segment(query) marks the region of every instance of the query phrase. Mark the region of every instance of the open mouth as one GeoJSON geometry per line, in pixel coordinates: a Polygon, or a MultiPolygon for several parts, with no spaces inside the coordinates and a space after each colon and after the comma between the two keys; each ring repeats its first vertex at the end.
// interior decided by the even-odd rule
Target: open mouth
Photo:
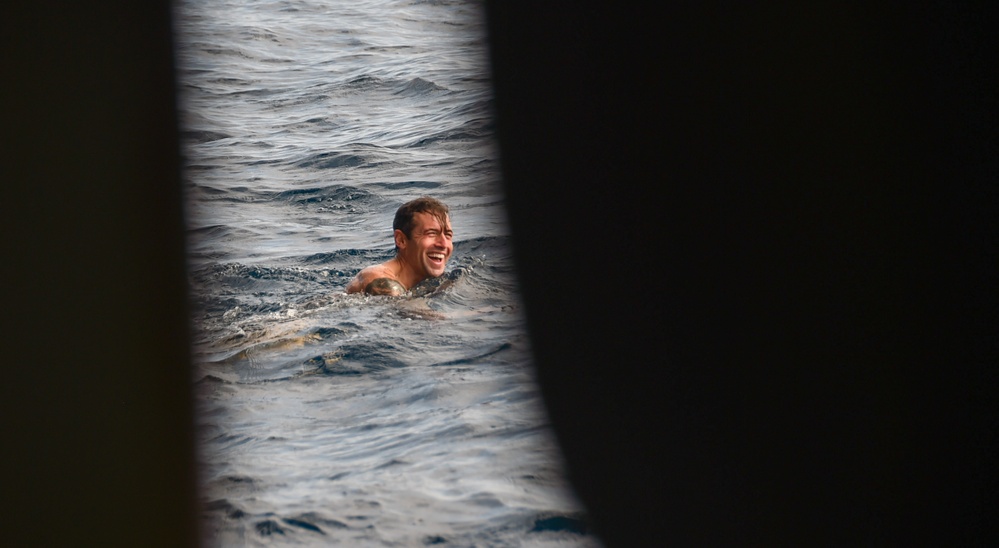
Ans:
{"type": "Polygon", "coordinates": [[[428,258],[432,261],[436,263],[443,263],[445,259],[445,254],[437,252],[432,252],[427,254],[428,258]]]}

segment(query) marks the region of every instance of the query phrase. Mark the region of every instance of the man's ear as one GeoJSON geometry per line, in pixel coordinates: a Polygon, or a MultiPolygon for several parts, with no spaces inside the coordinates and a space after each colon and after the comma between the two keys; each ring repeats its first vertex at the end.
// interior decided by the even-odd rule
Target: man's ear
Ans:
{"type": "Polygon", "coordinates": [[[398,248],[403,249],[405,248],[405,245],[408,241],[408,239],[403,231],[399,229],[394,229],[394,236],[395,244],[398,248]]]}

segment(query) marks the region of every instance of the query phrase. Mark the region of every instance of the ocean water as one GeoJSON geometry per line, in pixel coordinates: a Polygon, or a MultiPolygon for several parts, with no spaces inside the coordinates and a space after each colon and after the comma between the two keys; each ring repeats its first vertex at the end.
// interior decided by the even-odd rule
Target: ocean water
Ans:
{"type": "Polygon", "coordinates": [[[457,1],[181,0],[174,4],[192,295],[199,460],[206,546],[599,546],[599,540],[587,530],[584,512],[568,485],[533,375],[529,343],[515,280],[494,138],[485,29],[481,3],[457,1]],[[343,288],[360,268],[392,257],[391,221],[398,205],[420,195],[435,196],[450,205],[456,243],[448,274],[402,298],[344,295],[343,288]]]}

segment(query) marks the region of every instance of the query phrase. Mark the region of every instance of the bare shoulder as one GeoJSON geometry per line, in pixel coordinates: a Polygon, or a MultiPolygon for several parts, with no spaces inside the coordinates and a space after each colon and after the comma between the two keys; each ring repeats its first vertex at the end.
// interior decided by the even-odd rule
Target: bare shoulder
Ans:
{"type": "Polygon", "coordinates": [[[380,264],[367,267],[361,270],[347,285],[345,290],[347,294],[362,292],[373,281],[380,278],[387,278],[394,279],[394,276],[388,267],[384,264],[380,264]]]}
{"type": "Polygon", "coordinates": [[[364,289],[365,294],[373,295],[396,296],[401,296],[406,294],[407,290],[401,283],[394,279],[385,277],[375,279],[366,285],[364,289]]]}

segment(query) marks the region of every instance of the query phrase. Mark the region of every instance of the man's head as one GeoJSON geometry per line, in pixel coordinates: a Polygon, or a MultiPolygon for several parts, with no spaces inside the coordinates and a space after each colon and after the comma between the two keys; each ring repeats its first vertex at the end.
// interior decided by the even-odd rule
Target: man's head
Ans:
{"type": "Polygon", "coordinates": [[[441,276],[453,250],[452,235],[448,206],[437,200],[426,196],[408,202],[398,209],[393,224],[397,257],[425,278],[441,276]]]}
{"type": "MultiPolygon", "coordinates": [[[[426,213],[434,217],[443,225],[448,225],[449,230],[449,210],[447,205],[431,197],[421,197],[403,204],[397,211],[393,223],[393,230],[400,230],[408,237],[412,239],[416,213],[426,213]]],[[[395,251],[399,251],[398,245],[395,251]]]]}

